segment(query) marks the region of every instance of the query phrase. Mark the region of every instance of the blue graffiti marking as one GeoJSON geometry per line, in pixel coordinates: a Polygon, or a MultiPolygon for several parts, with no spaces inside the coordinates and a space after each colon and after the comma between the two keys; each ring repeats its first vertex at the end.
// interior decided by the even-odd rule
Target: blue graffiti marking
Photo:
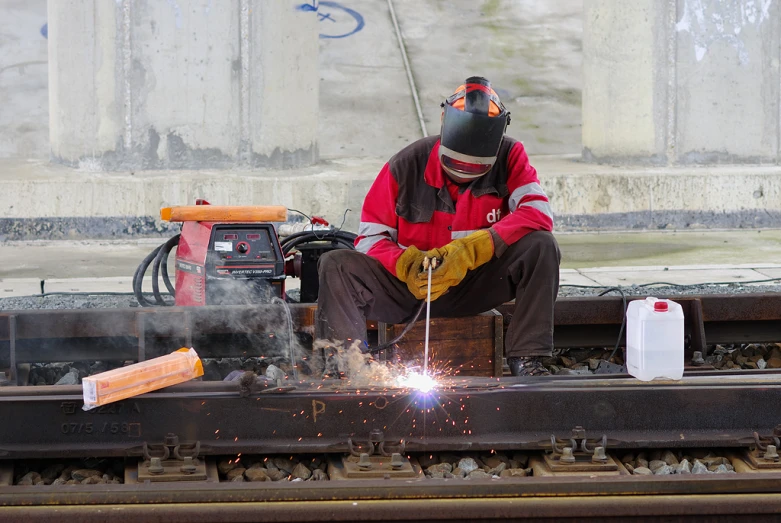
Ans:
{"type": "Polygon", "coordinates": [[[314,0],[312,4],[302,4],[297,7],[297,10],[308,12],[316,12],[318,8],[317,2],[318,1],[314,0]]]}
{"type": "Polygon", "coordinates": [[[324,0],[312,0],[312,3],[305,3],[296,7],[297,10],[308,12],[317,12],[319,22],[327,20],[338,25],[332,26],[335,31],[341,31],[333,34],[320,33],[319,38],[344,38],[352,35],[358,32],[364,28],[365,22],[363,16],[355,10],[342,5],[337,2],[324,0]],[[324,6],[328,10],[322,10],[324,6]]]}
{"type": "MultiPolygon", "coordinates": [[[[328,7],[332,9],[331,14],[346,14],[353,19],[349,22],[356,25],[349,31],[339,34],[320,34],[320,38],[342,38],[353,35],[363,29],[365,22],[362,15],[353,9],[346,7],[336,2],[332,1],[321,0],[319,4],[321,11],[323,7],[328,7]],[[336,13],[332,12],[336,9],[336,13]]],[[[336,21],[336,19],[331,17],[332,21],[336,21]]],[[[343,19],[346,17],[340,17],[343,19]]]]}
{"type": "Polygon", "coordinates": [[[43,25],[40,30],[41,35],[45,38],[48,39],[48,23],[47,23],[43,25]]]}

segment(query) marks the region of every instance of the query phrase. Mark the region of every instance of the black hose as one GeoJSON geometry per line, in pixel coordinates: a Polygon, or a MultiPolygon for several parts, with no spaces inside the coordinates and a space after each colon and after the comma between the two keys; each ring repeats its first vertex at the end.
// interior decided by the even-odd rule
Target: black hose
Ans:
{"type": "Polygon", "coordinates": [[[163,298],[159,291],[159,273],[162,272],[164,282],[170,294],[175,297],[175,290],[168,277],[167,263],[169,254],[173,247],[178,245],[181,235],[177,234],[171,238],[164,244],[158,253],[152,265],[152,281],[153,293],[157,304],[165,306],[167,304],[163,298]]]}
{"type": "Polygon", "coordinates": [[[156,248],[148,255],[144,259],[135,271],[133,278],[133,291],[138,303],[142,306],[153,306],[155,303],[150,302],[143,296],[142,287],[143,279],[147,269],[163,247],[163,245],[161,245],[156,248]]]}
{"type": "Polygon", "coordinates": [[[331,230],[321,231],[310,230],[308,231],[300,231],[284,238],[281,242],[283,245],[291,241],[304,237],[309,239],[312,241],[322,241],[334,238],[341,238],[349,240],[353,240],[358,236],[353,233],[351,233],[344,231],[331,230]]]}
{"type": "Polygon", "coordinates": [[[178,234],[176,243],[167,248],[164,248],[164,257],[161,266],[161,272],[163,276],[163,280],[171,296],[175,296],[175,286],[171,283],[168,272],[167,259],[170,253],[174,246],[178,247],[179,241],[181,234],[178,234]]]}
{"type": "MultiPolygon", "coordinates": [[[[313,243],[312,239],[302,237],[295,240],[285,243],[282,247],[283,254],[286,255],[294,248],[300,245],[305,244],[313,243]]],[[[325,242],[338,243],[349,249],[354,249],[354,241],[339,237],[334,237],[318,240],[315,241],[320,242],[325,242]]]]}
{"type": "Polygon", "coordinates": [[[293,234],[281,240],[280,244],[282,248],[283,254],[287,255],[293,248],[299,245],[315,242],[326,242],[324,241],[336,242],[350,249],[354,249],[354,242],[357,237],[355,234],[343,231],[313,231],[301,231],[293,234]]]}
{"type": "Polygon", "coordinates": [[[168,276],[167,265],[168,256],[173,247],[178,245],[181,235],[177,234],[155,249],[149,255],[148,254],[137,268],[134,274],[132,283],[133,287],[133,292],[139,305],[147,307],[158,305],[168,305],[160,292],[159,285],[159,274],[162,272],[164,282],[171,295],[175,295],[175,289],[168,276]],[[152,266],[152,282],[154,302],[149,301],[144,295],[142,291],[144,275],[151,264],[152,266]]]}

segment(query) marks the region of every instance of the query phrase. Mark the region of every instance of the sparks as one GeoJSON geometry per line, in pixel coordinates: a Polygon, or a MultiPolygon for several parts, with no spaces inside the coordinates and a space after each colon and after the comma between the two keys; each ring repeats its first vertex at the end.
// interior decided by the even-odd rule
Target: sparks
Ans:
{"type": "Polygon", "coordinates": [[[411,372],[410,373],[398,379],[398,384],[403,387],[414,389],[424,393],[430,392],[437,387],[436,379],[425,373],[411,372]]]}

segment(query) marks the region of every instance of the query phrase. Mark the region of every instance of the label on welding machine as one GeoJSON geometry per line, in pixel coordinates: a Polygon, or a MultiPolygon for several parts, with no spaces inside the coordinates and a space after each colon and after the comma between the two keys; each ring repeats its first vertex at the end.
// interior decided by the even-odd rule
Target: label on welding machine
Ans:
{"type": "Polygon", "coordinates": [[[215,241],[214,243],[214,247],[215,251],[226,252],[232,252],[233,250],[233,243],[229,241],[225,242],[219,241],[215,241]]]}
{"type": "Polygon", "coordinates": [[[274,274],[273,268],[229,268],[223,272],[219,271],[217,272],[221,274],[242,275],[270,276],[274,274]]]}
{"type": "Polygon", "coordinates": [[[198,265],[191,264],[177,259],[175,266],[177,270],[195,274],[201,275],[203,271],[203,267],[198,265]]]}

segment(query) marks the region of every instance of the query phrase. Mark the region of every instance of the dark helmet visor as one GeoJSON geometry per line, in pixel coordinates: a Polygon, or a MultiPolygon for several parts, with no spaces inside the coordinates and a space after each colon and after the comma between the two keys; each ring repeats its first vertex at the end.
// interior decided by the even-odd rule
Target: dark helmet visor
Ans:
{"type": "Polygon", "coordinates": [[[487,115],[473,113],[457,109],[446,103],[444,107],[441,136],[441,144],[447,148],[467,156],[483,158],[496,157],[508,123],[508,113],[492,117],[487,115]]]}

